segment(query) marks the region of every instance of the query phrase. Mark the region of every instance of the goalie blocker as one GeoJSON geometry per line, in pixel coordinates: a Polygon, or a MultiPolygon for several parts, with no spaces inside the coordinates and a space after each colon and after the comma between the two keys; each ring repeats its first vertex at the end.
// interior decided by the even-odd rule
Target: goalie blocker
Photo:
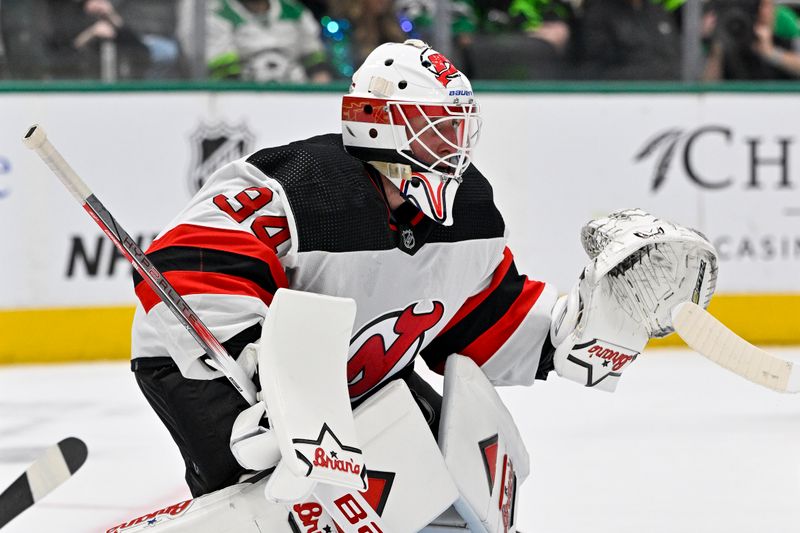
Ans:
{"type": "Polygon", "coordinates": [[[655,217],[638,208],[614,212],[607,217],[592,221],[582,229],[581,241],[591,260],[568,295],[560,297],[554,308],[551,329],[551,340],[556,348],[553,361],[556,372],[561,376],[591,387],[607,391],[614,391],[623,371],[639,356],[650,338],[666,336],[674,331],[671,312],[674,307],[685,302],[692,302],[706,308],[715,290],[717,271],[717,254],[710,242],[699,232],[655,217]]]}

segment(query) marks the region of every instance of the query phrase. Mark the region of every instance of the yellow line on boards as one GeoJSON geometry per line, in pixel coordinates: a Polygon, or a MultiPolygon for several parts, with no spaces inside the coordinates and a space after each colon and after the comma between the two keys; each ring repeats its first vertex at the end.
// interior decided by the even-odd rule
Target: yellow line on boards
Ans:
{"type": "Polygon", "coordinates": [[[56,363],[78,361],[125,359],[130,358],[130,329],[135,307],[129,306],[115,307],[102,307],[24,310],[0,310],[0,364],[19,363],[56,363]]]}
{"type": "MultiPolygon", "coordinates": [[[[124,360],[130,358],[130,328],[134,312],[133,306],[19,310],[0,310],[0,364],[29,363],[55,363],[100,360],[124,360]]],[[[791,345],[800,343],[800,294],[773,294],[751,295],[723,294],[714,297],[709,311],[743,338],[756,344],[791,345]]],[[[663,339],[653,339],[647,348],[677,346],[684,344],[675,334],[663,339]]]]}

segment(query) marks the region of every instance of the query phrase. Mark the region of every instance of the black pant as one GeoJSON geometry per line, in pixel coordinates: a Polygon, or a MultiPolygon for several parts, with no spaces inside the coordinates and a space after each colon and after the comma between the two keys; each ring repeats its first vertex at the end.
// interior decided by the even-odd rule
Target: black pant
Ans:
{"type": "MultiPolygon", "coordinates": [[[[145,397],[169,431],[184,460],[186,470],[185,479],[193,496],[197,497],[234,484],[247,470],[240,466],[233,456],[229,444],[233,424],[240,412],[248,407],[247,403],[225,377],[212,380],[195,380],[184,378],[175,364],[169,363],[160,366],[150,367],[139,365],[135,367],[136,380],[145,397]]],[[[409,367],[396,376],[406,381],[434,435],[438,437],[438,427],[442,399],[433,388],[409,367]]]]}

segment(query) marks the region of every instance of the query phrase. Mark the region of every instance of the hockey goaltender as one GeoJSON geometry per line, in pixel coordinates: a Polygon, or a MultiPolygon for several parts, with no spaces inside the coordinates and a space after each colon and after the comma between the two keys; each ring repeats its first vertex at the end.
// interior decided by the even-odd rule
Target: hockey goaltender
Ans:
{"type": "Polygon", "coordinates": [[[139,302],[133,325],[132,368],[142,392],[170,432],[185,461],[186,481],[195,498],[123,523],[109,530],[119,533],[154,527],[167,531],[217,532],[341,531],[513,531],[516,490],[529,473],[528,456],[517,429],[493,388],[499,385],[529,385],[555,371],[559,376],[610,392],[650,339],[673,332],[669,309],[688,300],[706,307],[715,289],[717,254],[701,234],[632,208],[586,224],[580,236],[590,261],[573,287],[560,298],[554,286],[519,274],[506,240],[507,228],[493,201],[491,184],[471,162],[481,128],[480,108],[467,78],[445,57],[418,40],[376,47],[356,73],[341,106],[342,131],[263,149],[220,168],[152,244],[146,254],[260,389],[259,401],[250,406],[139,275],[134,281],[139,302]],[[331,424],[304,440],[293,431],[340,387],[359,440],[356,444],[330,430],[331,424]],[[445,377],[442,397],[413,371],[416,356],[445,377]],[[343,349],[315,334],[316,324],[345,322],[343,349]],[[313,364],[286,358],[265,363],[271,352],[290,353],[295,338],[299,355],[317,358],[313,364]],[[330,311],[328,297],[352,298],[351,314],[330,311]],[[294,307],[280,296],[294,291],[320,299],[294,307]],[[361,490],[348,490],[335,482],[349,476],[363,483],[361,490]],[[298,464],[333,482],[308,482],[298,464]],[[328,373],[333,360],[341,360],[347,380],[328,373]]]}

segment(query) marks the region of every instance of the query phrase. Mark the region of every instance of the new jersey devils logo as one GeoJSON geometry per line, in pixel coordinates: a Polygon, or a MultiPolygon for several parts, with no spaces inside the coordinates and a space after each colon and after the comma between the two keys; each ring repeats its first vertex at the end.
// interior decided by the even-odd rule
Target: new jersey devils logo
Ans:
{"type": "Polygon", "coordinates": [[[425,333],[435,326],[441,320],[444,313],[444,305],[438,301],[428,302],[427,306],[420,301],[410,305],[403,310],[391,312],[379,317],[363,327],[351,340],[351,356],[348,363],[347,372],[350,397],[354,399],[362,396],[389,376],[403,368],[417,355],[423,344],[425,333]]]}
{"type": "Polygon", "coordinates": [[[435,75],[437,80],[444,86],[446,87],[452,79],[460,76],[460,72],[455,67],[445,56],[439,53],[428,54],[428,57],[421,57],[422,64],[431,72],[435,75]]]}

